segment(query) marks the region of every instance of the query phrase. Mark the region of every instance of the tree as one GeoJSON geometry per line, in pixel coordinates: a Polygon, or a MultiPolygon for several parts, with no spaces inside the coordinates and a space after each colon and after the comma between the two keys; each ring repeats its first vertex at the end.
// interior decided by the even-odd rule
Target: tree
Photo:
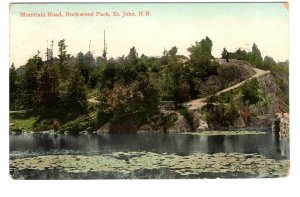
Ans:
{"type": "Polygon", "coordinates": [[[248,56],[246,51],[245,50],[241,50],[240,47],[236,52],[232,54],[234,56],[232,57],[239,60],[243,60],[248,61],[248,56]]]}
{"type": "Polygon", "coordinates": [[[272,57],[266,56],[265,55],[263,62],[263,68],[266,69],[270,70],[271,69],[276,65],[276,63],[272,57]]]}
{"type": "Polygon", "coordinates": [[[246,82],[241,86],[241,91],[243,96],[242,97],[245,104],[246,104],[247,100],[249,105],[251,104],[255,104],[260,100],[261,90],[259,83],[256,78],[252,78],[246,82]]]}
{"type": "Polygon", "coordinates": [[[41,51],[37,51],[37,54],[35,55],[27,61],[27,64],[31,64],[35,66],[37,70],[40,70],[43,64],[42,58],[39,56],[40,52],[41,51]]]}
{"type": "Polygon", "coordinates": [[[225,47],[224,49],[223,47],[223,50],[221,54],[221,58],[223,59],[227,59],[226,58],[228,52],[225,47]]]}
{"type": "Polygon", "coordinates": [[[263,64],[263,59],[261,55],[261,53],[256,44],[254,43],[252,47],[252,51],[249,54],[249,62],[254,66],[258,68],[262,68],[263,64]]]}
{"type": "Polygon", "coordinates": [[[41,59],[38,55],[39,51],[37,55],[36,55],[32,58],[30,58],[24,68],[24,73],[20,76],[21,80],[20,85],[21,86],[20,91],[20,103],[23,107],[28,108],[35,108],[36,106],[36,99],[35,95],[38,85],[38,81],[37,77],[42,64],[42,60],[41,59]]]}
{"type": "Polygon", "coordinates": [[[158,107],[158,90],[154,88],[154,87],[145,77],[139,81],[136,81],[130,84],[124,84],[119,82],[115,84],[114,88],[110,90],[103,90],[100,96],[100,114],[110,114],[113,121],[117,121],[123,117],[127,117],[134,116],[139,114],[141,119],[142,117],[146,119],[150,117],[157,112],[158,107]]]}
{"type": "Polygon", "coordinates": [[[59,59],[59,63],[60,69],[62,69],[66,61],[69,60],[70,56],[70,54],[67,54],[66,48],[68,47],[65,43],[65,39],[63,39],[59,41],[58,45],[59,49],[59,53],[58,55],[59,59]]]}
{"type": "Polygon", "coordinates": [[[176,46],[173,46],[168,52],[168,54],[172,60],[176,60],[176,56],[178,49],[176,46]]]}
{"type": "Polygon", "coordinates": [[[192,47],[188,49],[191,53],[190,58],[192,63],[197,67],[203,67],[208,66],[210,65],[210,61],[213,57],[211,53],[212,48],[213,44],[209,37],[205,37],[207,38],[201,40],[200,42],[196,42],[195,45],[196,46],[192,45],[192,47]]]}
{"type": "Polygon", "coordinates": [[[103,70],[103,76],[100,85],[101,90],[106,88],[111,89],[113,88],[115,83],[117,79],[117,72],[116,63],[113,61],[108,61],[106,66],[103,70]]]}
{"type": "Polygon", "coordinates": [[[46,66],[41,72],[38,77],[38,85],[36,93],[38,107],[46,113],[50,110],[57,107],[59,100],[59,93],[58,84],[59,86],[58,79],[58,73],[55,67],[51,66],[46,66]]]}
{"type": "Polygon", "coordinates": [[[13,62],[9,70],[9,98],[10,110],[15,109],[16,103],[17,98],[18,100],[18,94],[17,96],[18,89],[21,87],[18,87],[18,80],[17,73],[13,62]]]}
{"type": "Polygon", "coordinates": [[[213,45],[211,40],[207,37],[206,38],[201,40],[200,42],[196,42],[195,47],[193,44],[188,50],[191,54],[190,53],[191,64],[195,71],[195,76],[201,78],[206,78],[212,74],[217,74],[217,68],[216,64],[212,64],[211,59],[213,59],[213,57],[211,53],[212,47],[213,45]]]}
{"type": "Polygon", "coordinates": [[[128,64],[131,66],[133,66],[137,64],[138,62],[138,53],[136,52],[136,48],[134,47],[133,46],[130,50],[130,51],[127,57],[126,58],[127,65],[128,64]]]}
{"type": "Polygon", "coordinates": [[[181,81],[181,83],[178,83],[175,89],[174,97],[175,103],[179,104],[180,105],[184,102],[188,101],[190,98],[190,88],[189,84],[185,81],[181,81]]]}
{"type": "Polygon", "coordinates": [[[95,60],[92,54],[89,52],[84,55],[82,52],[79,52],[76,58],[77,62],[76,64],[85,80],[86,85],[89,81],[90,75],[91,70],[95,67],[95,60]]]}
{"type": "Polygon", "coordinates": [[[61,99],[65,106],[66,110],[78,111],[79,112],[85,110],[87,102],[86,97],[84,79],[78,69],[70,69],[69,77],[65,82],[60,84],[61,85],[60,89],[61,99]]]}
{"type": "Polygon", "coordinates": [[[160,60],[162,65],[167,65],[168,63],[168,51],[165,49],[164,48],[163,54],[160,60]]]}

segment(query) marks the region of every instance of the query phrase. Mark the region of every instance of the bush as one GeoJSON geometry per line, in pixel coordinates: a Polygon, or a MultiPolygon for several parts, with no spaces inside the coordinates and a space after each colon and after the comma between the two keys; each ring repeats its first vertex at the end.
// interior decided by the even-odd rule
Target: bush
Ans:
{"type": "Polygon", "coordinates": [[[183,108],[178,110],[181,115],[184,116],[184,117],[188,123],[191,129],[191,131],[194,131],[195,130],[194,125],[193,119],[194,119],[193,115],[187,110],[189,109],[183,108]]]}
{"type": "Polygon", "coordinates": [[[248,102],[249,100],[249,104],[256,104],[259,100],[259,91],[260,87],[259,83],[256,78],[252,78],[246,82],[241,86],[241,91],[243,95],[243,100],[245,104],[247,100],[248,102]]]}
{"type": "Polygon", "coordinates": [[[231,103],[227,105],[219,104],[221,105],[217,105],[209,104],[209,103],[202,107],[202,115],[206,121],[216,126],[218,125],[222,126],[226,126],[226,127],[233,124],[235,119],[239,117],[239,112],[237,107],[232,103],[231,103]]]}
{"type": "Polygon", "coordinates": [[[178,119],[178,115],[176,113],[173,113],[169,114],[163,118],[163,123],[164,121],[163,127],[163,131],[165,131],[173,125],[178,119]]]}

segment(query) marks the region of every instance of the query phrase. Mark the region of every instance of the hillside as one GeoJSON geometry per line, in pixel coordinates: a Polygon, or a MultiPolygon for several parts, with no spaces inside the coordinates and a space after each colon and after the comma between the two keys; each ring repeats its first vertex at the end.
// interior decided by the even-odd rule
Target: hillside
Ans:
{"type": "Polygon", "coordinates": [[[95,57],[89,52],[85,54],[80,51],[75,58],[67,53],[64,39],[59,42],[59,58],[51,57],[46,61],[42,60],[39,52],[27,61],[26,65],[16,69],[13,64],[10,69],[10,109],[11,131],[37,131],[53,129],[62,132],[72,132],[127,133],[140,131],[171,132],[194,131],[208,129],[224,129],[246,127],[270,127],[269,121],[263,121],[279,112],[288,112],[288,62],[277,63],[269,56],[264,62],[259,53],[245,52],[242,58],[235,59],[226,55],[222,59],[214,58],[211,53],[212,41],[207,37],[187,49],[190,53],[189,58],[178,54],[176,45],[168,51],[164,49],[162,57],[149,57],[143,54],[139,56],[135,47],[131,48],[127,56],[107,59],[105,53],[101,56],[95,57]]]}

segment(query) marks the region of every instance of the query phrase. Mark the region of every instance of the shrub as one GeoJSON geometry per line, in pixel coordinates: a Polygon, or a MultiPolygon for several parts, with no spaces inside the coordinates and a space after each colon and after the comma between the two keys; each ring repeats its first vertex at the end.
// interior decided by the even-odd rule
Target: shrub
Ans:
{"type": "Polygon", "coordinates": [[[191,131],[194,131],[195,130],[194,125],[193,119],[194,119],[193,115],[187,110],[189,109],[183,108],[178,110],[181,115],[184,116],[184,117],[188,123],[191,129],[191,131]]]}

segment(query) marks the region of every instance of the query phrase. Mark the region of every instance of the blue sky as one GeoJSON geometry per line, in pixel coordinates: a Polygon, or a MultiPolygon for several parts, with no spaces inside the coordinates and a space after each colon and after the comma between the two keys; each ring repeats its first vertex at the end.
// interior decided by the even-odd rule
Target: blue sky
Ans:
{"type": "Polygon", "coordinates": [[[144,54],[150,56],[160,56],[165,48],[169,49],[173,46],[178,46],[178,54],[189,55],[186,49],[196,42],[208,36],[213,42],[213,56],[219,57],[224,46],[232,52],[240,47],[250,50],[253,42],[257,44],[263,55],[270,55],[277,61],[283,61],[288,59],[288,10],[280,3],[138,3],[118,3],[61,4],[15,4],[10,7],[10,63],[14,62],[16,66],[22,65],[40,49],[44,58],[47,40],[55,40],[54,55],[57,55],[57,42],[65,37],[69,53],[75,55],[81,51],[87,53],[90,39],[92,44],[92,51],[95,56],[101,55],[103,47],[103,32],[105,28],[109,57],[116,57],[128,54],[130,47],[135,46],[139,54],[144,54]],[[140,11],[151,11],[151,16],[147,17],[74,17],[52,18],[47,17],[35,18],[31,17],[25,18],[20,17],[20,12],[26,12],[30,13],[43,12],[64,12],[110,12],[117,11],[121,13],[125,11],[135,12],[140,11]]]}

